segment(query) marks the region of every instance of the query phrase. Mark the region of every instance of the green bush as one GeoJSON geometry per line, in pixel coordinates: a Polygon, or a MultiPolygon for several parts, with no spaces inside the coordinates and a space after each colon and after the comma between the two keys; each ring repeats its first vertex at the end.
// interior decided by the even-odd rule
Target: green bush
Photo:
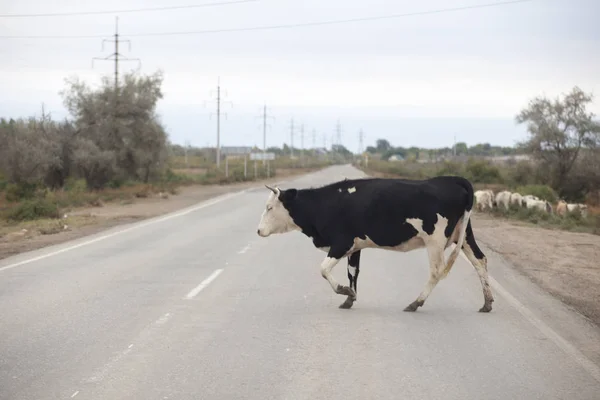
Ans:
{"type": "Polygon", "coordinates": [[[5,176],[2,172],[1,170],[0,172],[0,192],[4,191],[8,185],[8,181],[5,176]]]}
{"type": "Polygon", "coordinates": [[[64,190],[67,191],[77,193],[82,193],[87,191],[88,189],[85,179],[82,179],[68,178],[65,183],[64,190]]]}
{"type": "Polygon", "coordinates": [[[469,160],[466,167],[466,177],[474,183],[501,183],[503,180],[499,168],[485,161],[479,160],[469,160]]]}
{"type": "Polygon", "coordinates": [[[25,200],[7,211],[6,219],[14,221],[23,221],[40,219],[45,218],[59,218],[59,210],[56,204],[46,199],[35,199],[31,200],[25,200]]]}
{"type": "Polygon", "coordinates": [[[520,186],[515,190],[522,195],[533,195],[538,197],[541,199],[548,201],[555,204],[558,200],[558,195],[550,186],[546,185],[523,185],[525,186],[520,186]]]}
{"type": "Polygon", "coordinates": [[[461,163],[449,161],[444,161],[441,167],[437,170],[436,175],[440,176],[443,175],[460,176],[464,176],[463,166],[461,163]]]}
{"type": "Polygon", "coordinates": [[[18,184],[8,184],[6,188],[6,200],[10,202],[16,202],[20,201],[24,199],[30,199],[34,198],[38,185],[34,183],[23,182],[18,184]]]}

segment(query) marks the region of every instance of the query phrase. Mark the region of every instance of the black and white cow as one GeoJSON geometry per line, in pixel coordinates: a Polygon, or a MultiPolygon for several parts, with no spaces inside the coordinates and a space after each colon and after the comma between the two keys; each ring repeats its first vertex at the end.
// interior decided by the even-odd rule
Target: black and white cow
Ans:
{"type": "Polygon", "coordinates": [[[461,248],[478,273],[483,288],[484,304],[479,312],[491,312],[493,299],[488,280],[487,260],[475,241],[470,220],[474,196],[473,187],[469,181],[461,177],[443,176],[425,180],[411,180],[370,178],[339,181],[319,188],[281,190],[267,186],[271,191],[256,232],[262,237],[298,230],[310,238],[316,247],[328,253],[321,265],[321,274],[328,281],[335,292],[348,297],[339,308],[350,308],[357,299],[357,284],[361,250],[369,248],[376,248],[404,252],[425,247],[429,255],[430,272],[428,281],[416,300],[406,307],[403,311],[416,311],[425,301],[440,279],[445,278],[454,264],[461,248]],[[343,257],[348,257],[348,270],[349,286],[341,286],[330,273],[343,257]],[[444,251],[453,243],[457,244],[450,255],[448,261],[444,262],[444,251]]]}

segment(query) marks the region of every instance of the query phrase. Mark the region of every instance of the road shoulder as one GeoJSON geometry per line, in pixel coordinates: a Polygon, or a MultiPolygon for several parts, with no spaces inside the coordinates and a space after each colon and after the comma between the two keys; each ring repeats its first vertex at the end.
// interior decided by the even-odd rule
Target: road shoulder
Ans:
{"type": "Polygon", "coordinates": [[[101,207],[85,207],[65,211],[66,218],[46,221],[49,228],[50,234],[42,234],[39,230],[40,222],[36,221],[36,229],[17,229],[9,230],[0,235],[0,260],[17,255],[58,245],[104,232],[123,225],[145,220],[181,210],[199,203],[227,194],[258,187],[266,184],[273,185],[291,179],[299,178],[315,171],[308,171],[303,170],[276,176],[271,179],[224,185],[197,185],[181,187],[179,194],[163,198],[159,196],[148,198],[139,199],[129,204],[112,203],[106,204],[101,207]],[[61,229],[54,229],[57,225],[61,229]]]}

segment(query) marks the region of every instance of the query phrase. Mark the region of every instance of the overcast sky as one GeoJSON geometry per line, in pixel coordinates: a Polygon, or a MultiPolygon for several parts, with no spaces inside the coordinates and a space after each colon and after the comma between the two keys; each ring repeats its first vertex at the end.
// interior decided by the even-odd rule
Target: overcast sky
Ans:
{"type": "MultiPolygon", "coordinates": [[[[265,101],[275,120],[271,120],[266,145],[289,143],[290,118],[305,126],[305,146],[311,146],[314,128],[317,145],[330,144],[338,117],[342,127],[342,141],[352,152],[357,150],[359,128],[364,129],[366,145],[383,136],[395,145],[432,147],[452,145],[454,134],[460,142],[511,145],[524,137],[524,127],[514,124],[514,115],[536,95],[558,96],[576,85],[598,96],[600,91],[600,0],[538,0],[479,9],[327,25],[252,31],[140,37],[135,34],[228,29],[384,16],[500,2],[496,0],[389,0],[260,0],[221,6],[154,12],[119,13],[120,29],[124,39],[131,40],[131,52],[124,44],[123,55],[142,59],[142,72],[165,71],[164,94],[159,110],[173,142],[201,145],[216,144],[216,120],[210,118],[218,76],[230,105],[223,105],[228,118],[222,120],[222,145],[262,145],[261,120],[257,118],[265,101]]],[[[0,39],[0,116],[26,116],[40,111],[42,101],[55,117],[66,116],[59,93],[66,77],[75,74],[95,85],[102,74],[111,74],[114,66],[109,62],[91,63],[91,58],[109,55],[112,50],[108,45],[102,52],[102,34],[109,40],[114,30],[115,13],[56,17],[0,18],[0,36],[97,35],[101,37],[70,39],[0,39]]],[[[105,0],[101,2],[66,0],[0,0],[0,14],[21,14],[134,9],[170,5],[166,0],[105,0]]],[[[174,0],[171,6],[223,2],[228,0],[174,0]]],[[[600,115],[600,98],[595,101],[592,110],[600,115]]],[[[135,62],[122,64],[123,69],[137,67],[135,62]]],[[[299,133],[293,143],[300,144],[299,133]]]]}

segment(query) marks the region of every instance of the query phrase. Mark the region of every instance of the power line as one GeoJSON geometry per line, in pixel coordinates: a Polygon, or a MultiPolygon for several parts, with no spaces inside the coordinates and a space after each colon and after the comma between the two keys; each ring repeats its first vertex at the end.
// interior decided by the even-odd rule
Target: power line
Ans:
{"type": "Polygon", "coordinates": [[[111,10],[97,11],[65,12],[48,13],[28,14],[0,14],[0,18],[18,18],[41,17],[56,17],[73,16],[88,15],[111,14],[146,12],[161,11],[185,9],[200,8],[206,7],[227,5],[252,2],[255,2],[259,0],[231,0],[233,1],[196,4],[176,6],[172,6],[152,7],[132,9],[111,10]]]}
{"type": "MultiPolygon", "coordinates": [[[[285,29],[305,27],[329,25],[357,22],[399,18],[415,16],[453,12],[482,8],[493,7],[518,3],[530,2],[534,0],[514,0],[508,1],[467,6],[432,10],[379,16],[355,18],[349,19],[312,22],[281,25],[272,25],[252,27],[191,31],[163,32],[151,33],[140,33],[130,34],[127,36],[134,37],[166,36],[181,35],[195,35],[252,31],[279,29],[285,29]]],[[[56,35],[52,36],[20,35],[11,36],[3,35],[0,39],[85,39],[102,37],[102,35],[56,35]]]]}

